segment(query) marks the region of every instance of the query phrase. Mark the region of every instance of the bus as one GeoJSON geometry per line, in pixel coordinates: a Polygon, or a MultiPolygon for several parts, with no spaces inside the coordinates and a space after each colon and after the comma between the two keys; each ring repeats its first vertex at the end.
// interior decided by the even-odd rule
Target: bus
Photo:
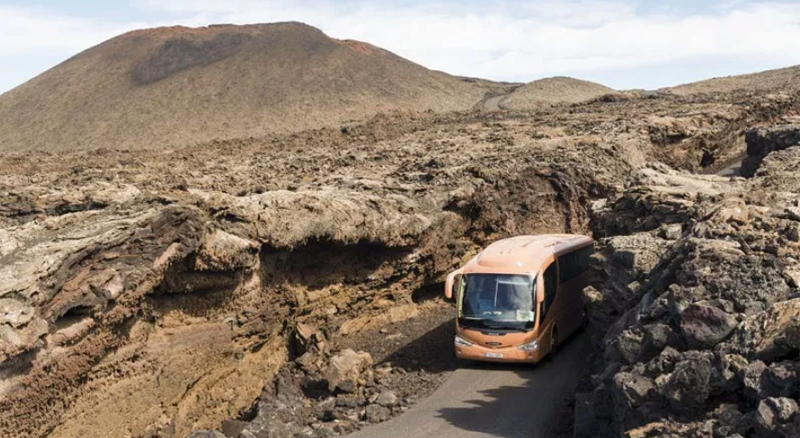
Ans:
{"type": "Polygon", "coordinates": [[[457,315],[456,320],[455,350],[457,359],[499,362],[524,362],[535,363],[552,356],[560,343],[584,325],[587,318],[581,291],[589,284],[589,262],[595,241],[586,236],[562,234],[551,235],[519,236],[498,241],[489,246],[463,266],[446,277],[445,294],[448,299],[455,299],[457,315]]]}

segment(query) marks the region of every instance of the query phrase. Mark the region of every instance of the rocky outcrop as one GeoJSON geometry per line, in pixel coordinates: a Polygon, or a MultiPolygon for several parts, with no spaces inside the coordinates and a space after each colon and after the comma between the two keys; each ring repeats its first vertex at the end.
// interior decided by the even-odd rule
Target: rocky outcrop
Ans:
{"type": "Polygon", "coordinates": [[[748,130],[746,134],[747,155],[742,164],[741,172],[743,176],[750,177],[756,173],[760,164],[770,153],[795,146],[800,145],[800,125],[796,124],[783,125],[757,128],[748,130]]]}
{"type": "MultiPolygon", "coordinates": [[[[150,431],[184,436],[198,419],[213,428],[224,418],[250,404],[287,355],[282,326],[293,317],[290,308],[300,305],[311,319],[322,312],[333,316],[357,301],[358,291],[336,298],[336,289],[345,287],[347,277],[372,276],[373,283],[396,274],[394,266],[408,254],[403,245],[418,245],[434,219],[417,214],[417,203],[401,196],[384,203],[373,197],[313,195],[273,194],[248,200],[192,195],[182,201],[154,202],[140,197],[116,207],[44,217],[3,230],[0,299],[0,405],[6,414],[0,421],[0,430],[14,430],[17,436],[37,436],[58,418],[44,412],[28,415],[36,406],[55,404],[70,408],[70,415],[84,415],[81,393],[87,375],[95,376],[105,394],[128,393],[130,383],[145,400],[173,400],[176,406],[156,413],[143,407],[132,419],[147,424],[150,431]],[[322,269],[306,267],[302,247],[311,244],[314,255],[332,263],[350,263],[350,269],[331,265],[322,269]],[[326,211],[330,216],[304,214],[310,210],[326,211]],[[217,394],[214,398],[194,398],[196,393],[217,394]],[[367,250],[382,253],[377,259],[366,256],[367,250]],[[302,276],[313,275],[319,284],[302,276]],[[299,246],[299,256],[290,255],[299,246]]],[[[362,374],[371,369],[371,358],[346,350],[331,358],[324,374],[332,390],[352,392],[364,385],[362,374]]],[[[137,401],[120,398],[96,408],[98,415],[74,424],[79,428],[106,420],[119,405],[137,401]]],[[[313,332],[305,333],[304,349],[326,356],[330,348],[313,332]]]]}
{"type": "Polygon", "coordinates": [[[638,282],[622,310],[604,295],[619,296],[621,287],[612,276],[592,294],[590,314],[621,315],[614,321],[595,319],[609,328],[598,342],[603,356],[590,378],[593,390],[577,395],[575,435],[579,437],[598,436],[660,437],[665,436],[711,436],[796,437],[800,420],[796,401],[800,398],[800,291],[794,277],[800,254],[795,232],[799,220],[791,213],[798,201],[797,178],[791,171],[800,163],[800,147],[769,154],[755,178],[748,180],[682,174],[657,166],[632,175],[622,196],[595,208],[597,231],[606,235],[607,272],[626,272],[638,282]],[[665,234],[665,226],[680,226],[682,233],[671,233],[675,239],[656,244],[665,234]]]}

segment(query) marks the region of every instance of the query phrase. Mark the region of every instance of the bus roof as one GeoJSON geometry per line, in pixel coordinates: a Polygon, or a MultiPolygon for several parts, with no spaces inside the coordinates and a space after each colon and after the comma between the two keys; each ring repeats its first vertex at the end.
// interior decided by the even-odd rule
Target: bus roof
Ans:
{"type": "Polygon", "coordinates": [[[594,241],[589,237],[581,235],[561,234],[549,234],[547,235],[531,235],[519,236],[501,240],[493,243],[466,264],[463,269],[463,273],[494,273],[527,274],[538,272],[543,263],[551,256],[557,256],[572,249],[583,247],[594,241]]]}

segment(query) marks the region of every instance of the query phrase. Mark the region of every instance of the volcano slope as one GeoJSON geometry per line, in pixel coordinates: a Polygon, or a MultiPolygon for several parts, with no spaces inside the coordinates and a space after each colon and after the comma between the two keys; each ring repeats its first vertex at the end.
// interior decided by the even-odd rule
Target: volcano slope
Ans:
{"type": "MultiPolygon", "coordinates": [[[[746,127],[772,123],[797,109],[797,101],[784,95],[737,94],[732,95],[638,98],[629,96],[530,112],[489,112],[380,116],[364,124],[241,140],[213,142],[174,151],[25,152],[0,154],[0,346],[0,435],[69,437],[144,436],[184,437],[194,430],[219,428],[227,418],[252,419],[253,403],[275,387],[273,378],[288,361],[302,358],[292,340],[302,323],[330,338],[367,331],[416,314],[422,289],[440,290],[443,275],[495,238],[523,233],[603,231],[607,236],[639,232],[625,218],[654,233],[662,213],[689,221],[711,214],[691,208],[706,197],[709,203],[730,192],[769,187],[771,178],[729,182],[715,194],[701,193],[687,201],[647,204],[661,179],[625,189],[627,175],[656,175],[649,164],[660,160],[690,171],[737,153],[746,127]],[[601,217],[603,201],[613,212],[601,217]]],[[[609,353],[609,369],[589,394],[614,397],[611,412],[588,413],[579,406],[580,418],[613,426],[613,431],[639,426],[651,414],[623,404],[607,384],[618,373],[634,374],[609,353]]],[[[775,268],[753,281],[765,288],[762,311],[788,295],[788,287],[775,268]]],[[[637,300],[616,301],[614,288],[599,288],[593,317],[598,325],[628,310],[607,308],[637,300]]],[[[756,235],[778,239],[788,222],[766,222],[756,235]]],[[[772,258],[782,247],[761,244],[760,237],[744,243],[772,258]]],[[[314,343],[321,356],[350,353],[329,351],[337,345],[314,343]]],[[[608,336],[632,330],[624,317],[608,336]]],[[[625,261],[623,240],[608,243],[625,261]]],[[[254,420],[287,423],[288,419],[257,415],[254,420]]],[[[673,405],[707,403],[678,396],[673,405]]],[[[304,418],[293,419],[300,432],[311,427],[304,418]]],[[[760,205],[749,213],[754,218],[769,214],[760,205]]],[[[796,191],[778,180],[776,193],[796,191]]],[[[681,359],[695,354],[671,347],[681,359]]],[[[735,233],[737,222],[721,221],[735,233]]],[[[688,236],[681,245],[700,245],[688,236]]],[[[351,378],[351,389],[366,383],[351,378]]],[[[366,421],[356,413],[355,428],[366,421]]],[[[357,399],[351,410],[365,410],[357,399]]],[[[322,415],[314,424],[334,420],[322,415]]],[[[760,272],[755,264],[740,268],[760,272]]]]}
{"type": "Polygon", "coordinates": [[[198,142],[300,131],[366,118],[381,112],[412,110],[451,111],[469,109],[480,101],[488,89],[485,82],[470,81],[426,69],[385,50],[362,42],[334,40],[315,28],[299,23],[281,23],[243,26],[223,25],[200,28],[169,27],[136,31],[121,35],[79,54],[30,81],[0,96],[0,151],[98,149],[146,149],[187,146],[198,142]]]}

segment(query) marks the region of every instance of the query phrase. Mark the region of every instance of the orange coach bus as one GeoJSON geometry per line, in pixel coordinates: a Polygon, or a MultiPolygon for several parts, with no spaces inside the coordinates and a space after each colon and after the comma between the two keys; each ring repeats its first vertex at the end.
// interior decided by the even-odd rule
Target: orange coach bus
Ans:
{"type": "Polygon", "coordinates": [[[593,251],[593,240],[585,235],[554,235],[520,236],[498,241],[490,245],[461,268],[448,275],[445,284],[445,294],[449,300],[455,297],[457,311],[455,344],[456,356],[462,359],[501,362],[537,362],[554,353],[559,343],[583,326],[586,316],[581,292],[588,284],[589,259],[593,251]]]}

